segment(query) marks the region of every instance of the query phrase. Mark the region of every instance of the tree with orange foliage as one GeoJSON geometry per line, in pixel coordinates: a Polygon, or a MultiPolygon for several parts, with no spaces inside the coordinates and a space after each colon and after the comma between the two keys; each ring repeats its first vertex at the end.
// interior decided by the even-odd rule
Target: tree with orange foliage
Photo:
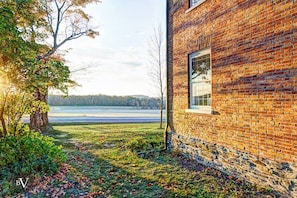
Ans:
{"type": "MultiPolygon", "coordinates": [[[[19,1],[8,0],[0,2],[0,83],[0,124],[2,131],[0,128],[0,137],[8,134],[7,125],[15,129],[23,114],[28,112],[32,115],[45,113],[47,109],[47,102],[46,97],[42,98],[36,96],[36,92],[46,96],[48,88],[51,87],[58,89],[67,94],[69,86],[75,84],[70,78],[70,72],[68,67],[64,63],[63,57],[56,53],[58,48],[64,43],[69,40],[76,38],[80,35],[88,34],[89,36],[93,36],[92,33],[75,32],[67,37],[62,43],[58,43],[58,33],[55,33],[57,40],[54,46],[44,44],[46,39],[51,35],[49,25],[47,20],[49,14],[45,9],[44,5],[39,0],[19,1]],[[29,108],[25,110],[20,109],[25,106],[29,108]],[[35,96],[34,101],[32,101],[32,96],[35,96]]],[[[42,131],[39,124],[35,130],[42,131]]],[[[70,4],[68,10],[70,11],[70,4]]]]}
{"type": "MultiPolygon", "coordinates": [[[[41,0],[39,5],[42,10],[42,18],[46,21],[46,25],[41,28],[34,28],[34,26],[31,27],[31,35],[37,35],[46,33],[47,38],[51,40],[51,44],[48,46],[48,50],[44,53],[38,55],[37,59],[45,63],[54,57],[56,59],[62,56],[58,51],[60,47],[64,45],[65,43],[79,38],[83,36],[87,36],[93,38],[100,34],[94,30],[89,27],[90,16],[83,9],[88,5],[92,3],[99,3],[101,0],[41,0]]],[[[34,113],[30,115],[30,128],[36,131],[47,132],[49,125],[47,112],[44,113],[37,109],[34,113]]],[[[44,90],[40,90],[37,86],[34,92],[34,96],[36,101],[41,101],[47,103],[48,93],[48,89],[44,90]]],[[[36,70],[35,75],[38,76],[44,71],[41,71],[49,69],[41,66],[40,68],[36,70]]],[[[37,43],[37,36],[36,41],[37,43]]]]}

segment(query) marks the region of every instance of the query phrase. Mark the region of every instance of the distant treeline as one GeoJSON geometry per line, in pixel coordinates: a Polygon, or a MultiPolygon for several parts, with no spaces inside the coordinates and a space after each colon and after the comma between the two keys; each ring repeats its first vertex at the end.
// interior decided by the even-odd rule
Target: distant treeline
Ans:
{"type": "Polygon", "coordinates": [[[49,105],[54,106],[128,106],[145,109],[159,109],[160,101],[160,99],[158,98],[149,97],[145,96],[119,96],[97,95],[93,95],[81,96],[71,95],[66,97],[62,97],[57,95],[50,95],[49,98],[49,105]]]}

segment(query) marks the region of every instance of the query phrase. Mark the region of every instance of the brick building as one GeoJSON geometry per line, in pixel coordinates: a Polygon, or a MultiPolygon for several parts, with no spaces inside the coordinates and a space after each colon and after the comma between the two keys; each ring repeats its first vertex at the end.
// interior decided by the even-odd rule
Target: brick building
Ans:
{"type": "Polygon", "coordinates": [[[292,0],[227,0],[223,1],[215,0],[168,0],[168,21],[167,25],[168,33],[168,98],[168,119],[167,139],[169,148],[178,150],[206,165],[211,166],[237,177],[244,178],[252,182],[272,187],[291,196],[297,197],[297,2],[292,0]]]}

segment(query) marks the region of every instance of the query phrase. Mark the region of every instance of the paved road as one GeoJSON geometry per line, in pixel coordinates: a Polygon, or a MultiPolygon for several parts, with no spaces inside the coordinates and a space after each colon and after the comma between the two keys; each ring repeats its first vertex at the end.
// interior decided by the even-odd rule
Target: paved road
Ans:
{"type": "MultiPolygon", "coordinates": [[[[155,122],[159,122],[159,118],[141,117],[83,117],[85,116],[81,117],[62,117],[64,116],[55,117],[49,116],[49,121],[52,123],[88,123],[86,122],[95,123],[136,123],[155,122]]],[[[29,122],[29,117],[24,117],[24,122],[27,123],[29,122]]]]}

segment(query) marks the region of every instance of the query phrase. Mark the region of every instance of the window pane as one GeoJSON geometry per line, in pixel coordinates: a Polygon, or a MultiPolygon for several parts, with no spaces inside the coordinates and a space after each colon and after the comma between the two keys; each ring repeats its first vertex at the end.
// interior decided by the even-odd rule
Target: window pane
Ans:
{"type": "Polygon", "coordinates": [[[190,7],[191,7],[200,2],[202,0],[190,0],[190,7]]]}
{"type": "Polygon", "coordinates": [[[196,57],[192,58],[192,82],[207,81],[208,81],[211,79],[210,62],[210,56],[208,53],[207,55],[199,56],[201,57],[196,57]]]}
{"type": "Polygon", "coordinates": [[[192,92],[193,104],[191,105],[198,106],[210,106],[211,102],[211,82],[209,81],[205,81],[207,82],[200,82],[192,83],[192,92]]]}

